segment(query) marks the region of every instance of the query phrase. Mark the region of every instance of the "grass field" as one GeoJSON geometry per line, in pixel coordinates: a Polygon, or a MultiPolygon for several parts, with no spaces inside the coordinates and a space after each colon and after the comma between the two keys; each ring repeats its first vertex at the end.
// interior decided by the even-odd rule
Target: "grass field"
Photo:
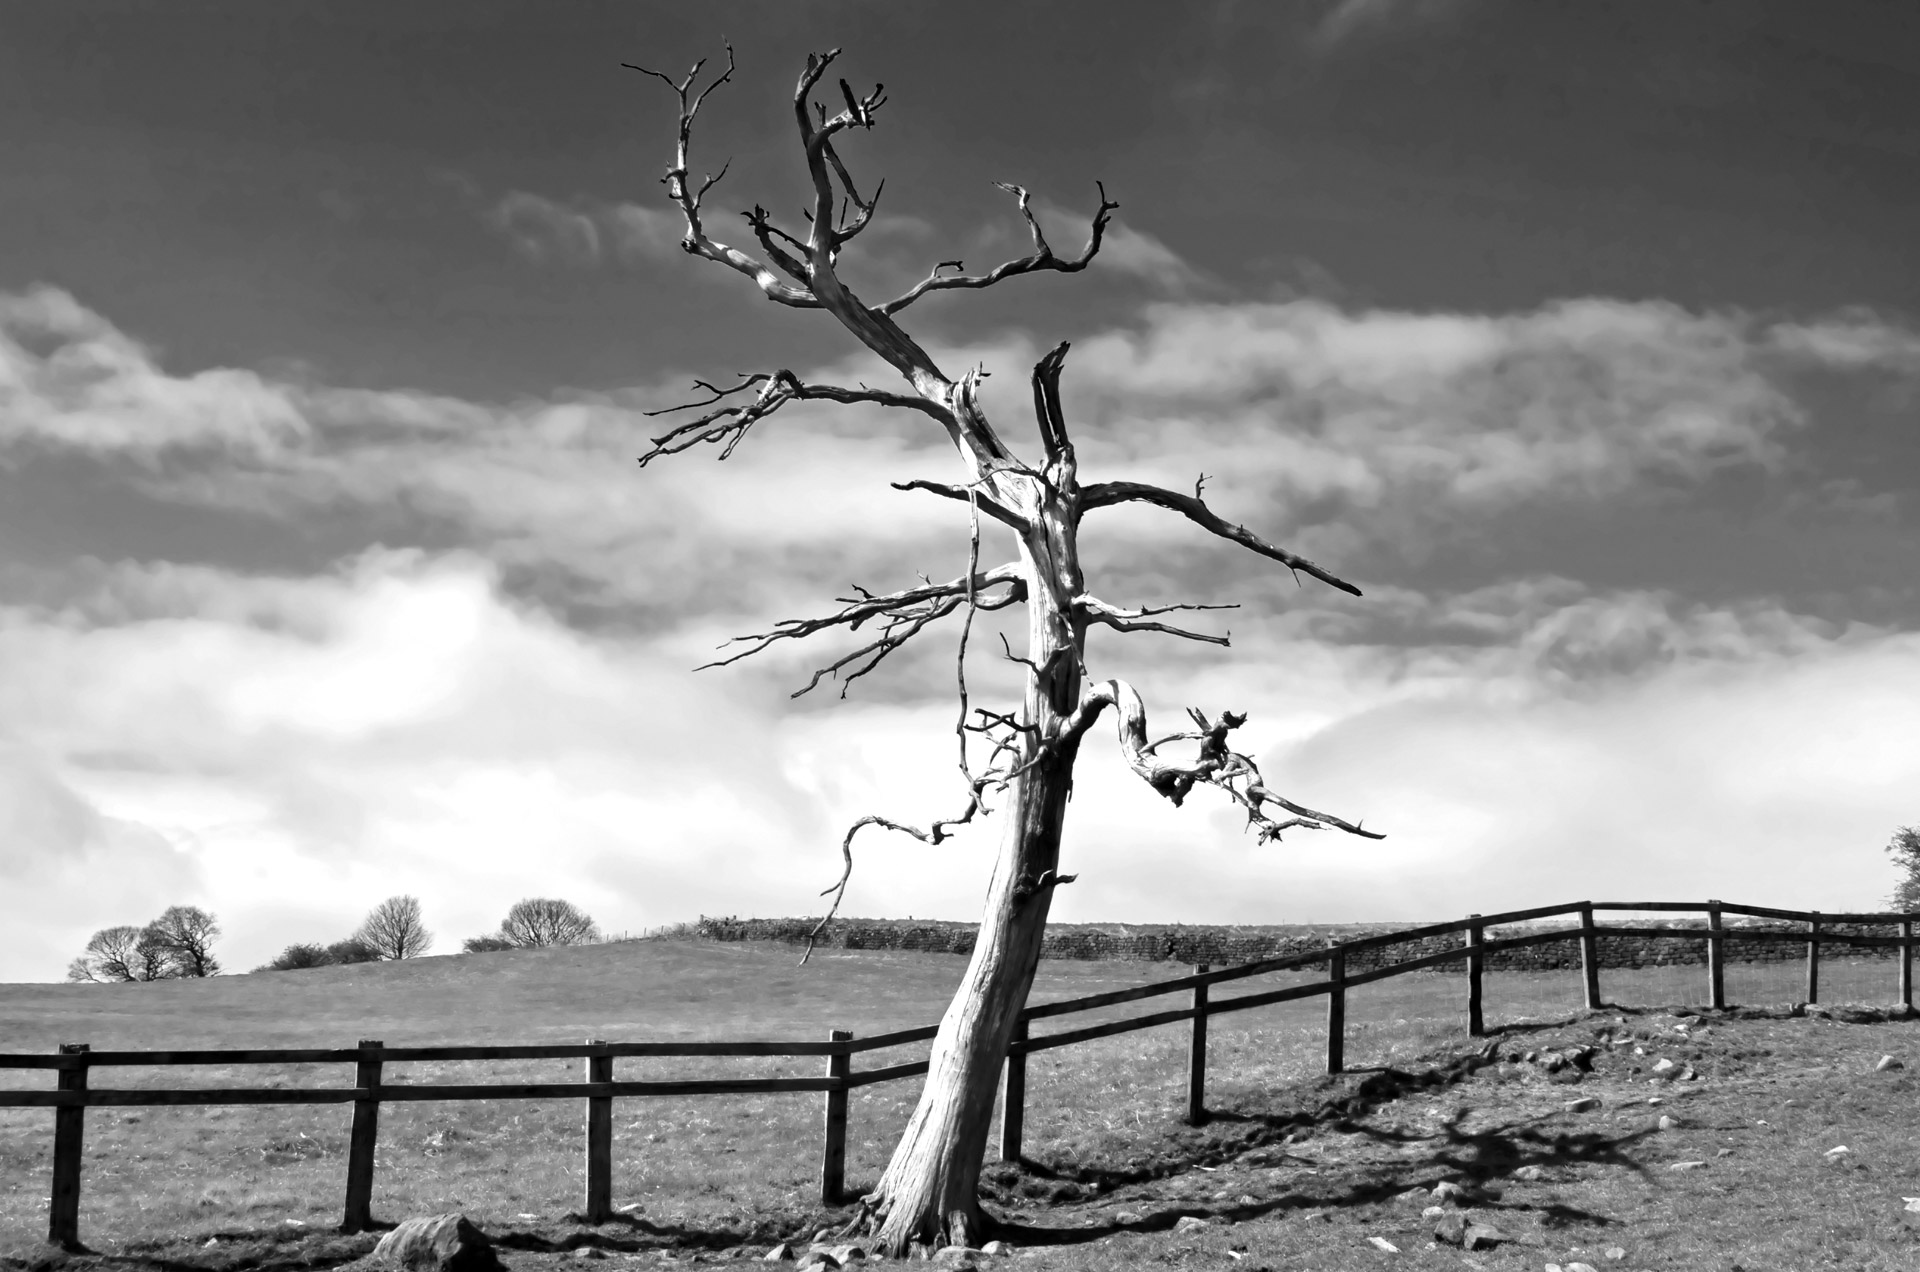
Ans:
{"type": "MultiPolygon", "coordinates": [[[[1630,1268],[1920,1268],[1920,1247],[1899,1220],[1900,1196],[1920,1195],[1920,1113],[1910,1072],[1873,1073],[1880,1053],[1903,1053],[1920,1068],[1920,1025],[1728,1017],[1684,1036],[1661,1014],[1580,1012],[1578,973],[1488,974],[1487,1015],[1503,1054],[1632,1032],[1573,1091],[1529,1065],[1498,1063],[1430,1085],[1417,1078],[1481,1050],[1463,1031],[1464,979],[1426,974],[1377,982],[1349,994],[1347,1060],[1355,1075],[1324,1078],[1324,1001],[1316,999],[1215,1018],[1210,1024],[1209,1125],[1184,1127],[1187,1027],[1173,1025],[1035,1055],[1028,1072],[1026,1168],[992,1170],[990,1207],[1029,1230],[1016,1241],[1044,1263],[1070,1269],[1197,1261],[1255,1269],[1408,1267],[1541,1268],[1548,1260],[1630,1268]],[[1415,1206],[1392,1198],[1443,1177],[1508,1180],[1497,1222],[1524,1240],[1470,1254],[1432,1243],[1415,1206]],[[1701,1081],[1650,1087],[1644,1071],[1667,1051],[1695,1065],[1701,1081]],[[1687,1113],[1687,1131],[1654,1133],[1650,1091],[1687,1113]],[[1592,1092],[1603,1111],[1570,1117],[1560,1104],[1592,1092]],[[1170,1230],[1182,1213],[1212,1217],[1199,1234],[1170,1230]],[[1710,1162],[1694,1172],[1667,1172],[1679,1153],[1710,1162]],[[1529,1163],[1550,1178],[1513,1184],[1511,1171],[1529,1163]],[[1840,1142],[1853,1150],[1835,1167],[1823,1155],[1840,1142]]],[[[342,1046],[373,1037],[391,1044],[824,1037],[831,1026],[864,1035],[936,1020],[963,969],[956,955],[823,950],[803,969],[791,947],[660,940],[131,986],[0,985],[0,1051],[46,1051],[65,1040],[105,1047],[342,1046]]],[[[831,1220],[816,1204],[820,1096],[623,1099],[616,1107],[614,1202],[628,1213],[596,1230],[569,1220],[581,1194],[581,1105],[573,1100],[388,1105],[382,1111],[374,1210],[385,1219],[458,1208],[509,1243],[512,1267],[582,1244],[645,1256],[737,1257],[831,1220]]],[[[111,1261],[221,1268],[328,1265],[362,1254],[370,1242],[324,1235],[339,1219],[349,1112],[332,1108],[101,1109],[88,1113],[82,1236],[111,1261]]],[[[24,1259],[45,1228],[52,1117],[47,1110],[0,1110],[0,1250],[24,1259]]],[[[847,1178],[857,1190],[881,1169],[919,1087],[917,1078],[852,1093],[847,1178]]],[[[345,1084],[345,1066],[95,1071],[94,1085],[345,1084]]],[[[1043,962],[1036,1003],[1184,973],[1168,964],[1043,962]]],[[[1688,1004],[1705,996],[1702,968],[1605,972],[1605,996],[1628,1005],[1688,1004]]],[[[819,1060],[620,1060],[619,1078],[814,1073],[819,1060]]],[[[389,1067],[389,1080],[577,1079],[579,1061],[389,1067]]],[[[1887,1002],[1894,986],[1891,963],[1823,963],[1824,1000],[1887,1002]]],[[[1728,967],[1730,1001],[1785,1004],[1800,995],[1800,968],[1777,964],[1728,967]]],[[[925,1055],[925,1045],[857,1058],[860,1069],[925,1055]]],[[[13,1071],[0,1080],[19,1088],[51,1086],[50,1073],[13,1071]]],[[[1112,1018],[1183,1001],[1174,998],[1112,1009],[1112,1018]]],[[[1286,982],[1273,976],[1231,987],[1236,994],[1286,982]]],[[[1102,1018],[1098,1013],[1044,1023],[1065,1029],[1102,1018]]]]}

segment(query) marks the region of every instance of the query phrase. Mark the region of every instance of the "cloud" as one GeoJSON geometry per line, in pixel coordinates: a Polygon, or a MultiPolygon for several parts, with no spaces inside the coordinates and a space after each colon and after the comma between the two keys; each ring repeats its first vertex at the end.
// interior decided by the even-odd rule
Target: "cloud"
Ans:
{"type": "Polygon", "coordinates": [[[218,367],[179,377],[159,369],[152,351],[58,289],[38,285],[22,293],[0,293],[0,453],[13,448],[55,448],[149,460],[170,448],[214,449],[261,458],[284,452],[307,438],[307,425],[285,389],[250,371],[218,367]]]}
{"type": "Polygon", "coordinates": [[[686,227],[677,211],[583,198],[563,202],[525,191],[512,189],[483,209],[483,221],[533,261],[586,266],[609,260],[626,263],[665,258],[677,252],[686,227]]]}
{"type": "Polygon", "coordinates": [[[501,594],[495,569],[467,553],[370,552],[323,576],[245,576],[218,569],[120,564],[102,569],[92,590],[60,606],[0,606],[0,713],[13,733],[0,758],[8,881],[18,904],[61,911],[58,943],[0,951],[0,979],[56,975],[94,926],[134,920],[174,900],[205,904],[228,921],[231,963],[252,966],[289,940],[337,938],[383,895],[420,892],[448,940],[489,927],[516,897],[561,890],[617,929],[664,921],[724,896],[715,862],[733,861],[767,890],[811,894],[810,863],[784,863],[792,837],[816,833],[815,812],[782,780],[779,725],[725,681],[692,677],[631,640],[589,638],[501,594]],[[304,928],[245,925],[260,903],[305,913],[304,928]],[[655,885],[631,893],[610,884],[635,856],[647,862],[655,885]],[[126,880],[127,887],[90,884],[95,871],[126,880]]]}
{"type": "Polygon", "coordinates": [[[1653,477],[1698,483],[1728,469],[1781,470],[1808,415],[1769,366],[1771,330],[1739,314],[1699,314],[1655,302],[1571,301],[1504,316],[1345,310],[1313,299],[1270,304],[1154,305],[1136,330],[1107,332],[1076,345],[1073,386],[1093,424],[1084,444],[1092,458],[1172,479],[1166,461],[1177,459],[1183,484],[1197,468],[1226,475],[1229,482],[1372,509],[1418,500],[1439,515],[1539,498],[1608,497],[1653,477]]]}
{"type": "MultiPolygon", "coordinates": [[[[940,432],[866,411],[796,409],[767,424],[724,466],[698,454],[637,471],[665,386],[499,404],[403,390],[345,390],[229,369],[181,371],[62,292],[7,297],[0,460],[81,459],[111,488],[232,518],[237,537],[265,519],[297,529],[342,519],[360,534],[326,569],[157,560],[145,541],[0,600],[0,697],[9,879],[48,921],[33,952],[4,955],[0,976],[55,976],[92,928],[141,917],[157,897],[210,905],[227,920],[235,964],[258,963],[288,940],[336,937],[384,894],[417,891],[449,939],[488,928],[517,896],[561,890],[616,928],[707,912],[799,912],[833,873],[838,829],[868,811],[917,821],[954,810],[951,632],[913,646],[850,703],[783,696],[845,643],[794,647],[761,666],[691,675],[722,637],[818,610],[851,581],[882,586],[957,572],[966,557],[962,512],[886,484],[951,466],[940,432]],[[91,870],[134,881],[121,895],[88,891],[91,870]]],[[[1720,895],[1756,861],[1796,905],[1868,904],[1880,888],[1878,846],[1916,781],[1903,734],[1920,699],[1912,634],[1801,611],[1768,594],[1696,596],[1515,566],[1485,585],[1369,586],[1366,598],[1243,587],[1232,569],[1164,548],[1164,513],[1104,514],[1087,541],[1118,601],[1245,597],[1232,652],[1095,635],[1092,669],[1137,680],[1159,719],[1189,704],[1252,712],[1245,741],[1289,794],[1390,831],[1380,848],[1313,835],[1261,850],[1222,805],[1167,806],[1120,767],[1109,740],[1088,747],[1069,835],[1082,880],[1060,898],[1061,918],[1397,918],[1484,908],[1488,878],[1521,904],[1653,877],[1720,895]]],[[[1853,315],[1788,323],[1646,303],[1585,299],[1505,316],[1346,310],[1321,302],[1235,303],[1163,302],[1076,342],[1066,386],[1086,479],[1140,475],[1185,488],[1204,466],[1223,509],[1259,528],[1359,536],[1384,523],[1413,545],[1516,505],[1638,500],[1747,472],[1824,499],[1804,460],[1823,418],[1793,387],[1799,371],[1904,376],[1899,328],[1853,315]]],[[[964,915],[998,828],[992,821],[949,851],[879,838],[863,849],[853,909],[964,915]]],[[[1012,334],[983,344],[930,346],[945,364],[1025,368],[1038,350],[1012,334]]],[[[986,623],[968,670],[981,700],[1012,687],[986,623]]],[[[1008,374],[988,383],[988,405],[1017,439],[1028,387],[1008,374]]],[[[879,373],[857,358],[816,371],[844,383],[879,373]]]]}

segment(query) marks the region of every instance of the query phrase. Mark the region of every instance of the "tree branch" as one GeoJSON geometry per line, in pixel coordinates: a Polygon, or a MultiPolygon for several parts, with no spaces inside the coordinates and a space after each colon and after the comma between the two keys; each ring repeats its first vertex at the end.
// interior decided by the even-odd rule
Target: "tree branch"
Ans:
{"type": "Polygon", "coordinates": [[[1107,198],[1102,184],[1096,183],[1100,196],[1100,206],[1093,219],[1087,244],[1078,257],[1068,260],[1057,257],[1046,241],[1040,226],[1031,209],[1029,191],[1018,185],[996,182],[997,187],[1014,195],[1029,229],[1035,250],[1031,255],[1006,262],[983,275],[941,274],[944,262],[911,290],[879,307],[879,312],[889,315],[899,312],[930,291],[986,288],[1015,275],[1045,270],[1070,273],[1084,269],[1098,253],[1106,225],[1119,205],[1107,198]]]}
{"type": "Polygon", "coordinates": [[[1063,341],[1040,360],[1034,367],[1031,378],[1035,411],[1051,480],[1059,487],[1071,487],[1077,475],[1076,455],[1065,424],[1059,385],[1065,358],[1071,343],[1063,341]]]}
{"type": "Polygon", "coordinates": [[[695,387],[709,392],[708,398],[645,413],[649,418],[712,405],[759,385],[761,389],[752,403],[719,407],[692,421],[681,424],[653,440],[654,448],[638,459],[642,466],[664,455],[679,453],[704,442],[725,443],[720,458],[727,459],[753,425],[793,400],[821,400],[847,404],[868,404],[915,410],[932,417],[951,429],[951,416],[938,404],[919,396],[865,388],[851,389],[836,385],[804,383],[789,370],[771,372],[745,376],[738,384],[724,389],[703,380],[695,380],[695,387]]]}
{"type": "MultiPolygon", "coordinates": [[[[921,490],[961,502],[969,502],[969,487],[935,482],[923,479],[913,479],[908,481],[889,483],[894,489],[904,491],[921,490]]],[[[1025,520],[1004,506],[984,495],[975,495],[980,510],[1018,533],[1023,533],[1030,528],[1025,520]]]]}
{"type": "Polygon", "coordinates": [[[1215,785],[1246,810],[1249,825],[1258,828],[1262,842],[1280,837],[1282,831],[1298,827],[1315,829],[1334,827],[1366,838],[1381,839],[1385,836],[1282,798],[1266,787],[1256,764],[1248,757],[1226,747],[1227,733],[1245,723],[1247,716],[1225,711],[1213,722],[1195,708],[1188,712],[1203,729],[1198,735],[1175,735],[1150,745],[1147,741],[1145,707],[1138,693],[1128,683],[1115,679],[1089,686],[1079,708],[1063,723],[1054,746],[1082,737],[1107,707],[1116,707],[1118,740],[1132,770],[1177,807],[1196,784],[1215,785]],[[1162,762],[1154,754],[1155,748],[1183,736],[1197,738],[1200,744],[1195,762],[1185,765],[1162,762]],[[1263,811],[1268,802],[1296,815],[1286,822],[1276,821],[1263,811]]]}
{"type": "Polygon", "coordinates": [[[705,97],[730,79],[735,69],[734,52],[728,44],[728,68],[697,93],[692,92],[706,59],[698,60],[683,80],[677,81],[660,72],[629,63],[621,64],[667,83],[679,100],[678,140],[674,162],[662,178],[671,199],[679,206],[688,227],[681,243],[684,251],[726,266],[749,277],[771,301],[797,308],[819,308],[822,304],[808,287],[786,282],[764,264],[744,252],[714,240],[706,234],[701,219],[702,199],[726,172],[707,177],[696,191],[689,187],[689,157],[691,129],[705,97]]]}
{"type": "Polygon", "coordinates": [[[1226,521],[1214,513],[1198,496],[1190,496],[1145,483],[1116,481],[1091,484],[1081,489],[1080,511],[1084,512],[1128,502],[1146,502],[1180,513],[1212,534],[1235,542],[1261,555],[1280,562],[1298,573],[1305,573],[1353,596],[1362,596],[1360,589],[1330,573],[1306,559],[1270,543],[1243,527],[1226,521]]]}
{"type": "Polygon", "coordinates": [[[1150,621],[1150,616],[1185,610],[1210,610],[1239,608],[1237,604],[1176,604],[1128,610],[1113,606],[1090,595],[1083,594],[1074,598],[1072,604],[1093,621],[1122,632],[1159,632],[1201,642],[1230,647],[1230,634],[1219,636],[1196,632],[1166,624],[1150,621]]]}
{"type": "Polygon", "coordinates": [[[888,655],[932,623],[947,616],[965,604],[981,610],[998,610],[1026,600],[1026,588],[1018,563],[1011,563],[940,584],[930,583],[889,594],[842,598],[843,609],[819,618],[782,620],[772,631],[733,638],[726,644],[747,643],[751,647],[700,666],[700,670],[729,665],[760,653],[781,640],[799,639],[837,627],[855,630],[876,619],[881,627],[876,639],[815,672],[809,682],[790,696],[799,697],[812,690],[827,676],[837,676],[846,666],[861,664],[843,680],[842,698],[853,682],[874,669],[888,655]],[[982,599],[978,593],[1004,584],[1008,590],[996,597],[982,599]]]}

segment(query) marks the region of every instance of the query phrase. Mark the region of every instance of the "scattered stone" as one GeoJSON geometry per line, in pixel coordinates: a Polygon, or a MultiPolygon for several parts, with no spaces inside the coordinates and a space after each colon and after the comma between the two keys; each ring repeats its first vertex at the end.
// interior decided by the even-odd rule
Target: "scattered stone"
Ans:
{"type": "Polygon", "coordinates": [[[374,1258],[392,1263],[411,1272],[496,1272],[501,1266],[488,1238],[461,1213],[409,1218],[383,1236],[374,1251],[374,1258]]]}
{"type": "Polygon", "coordinates": [[[1443,1180],[1433,1186],[1430,1194],[1433,1199],[1443,1204],[1451,1201],[1456,1204],[1467,1204],[1471,1199],[1471,1194],[1469,1189],[1454,1181],[1443,1180]]]}
{"type": "Polygon", "coordinates": [[[1511,1236],[1503,1230],[1491,1224],[1475,1223],[1467,1225],[1464,1235],[1463,1247],[1469,1251],[1489,1247],[1512,1240],[1511,1236]]]}
{"type": "Polygon", "coordinates": [[[1664,1114],[1658,1119],[1657,1128],[1662,1131],[1669,1131],[1680,1129],[1682,1124],[1679,1120],[1669,1115],[1664,1114]]]}
{"type": "Polygon", "coordinates": [[[1567,1113],[1574,1114],[1590,1111],[1599,1107],[1600,1101],[1593,1097],[1582,1097],[1567,1102],[1562,1106],[1567,1113]]]}
{"type": "Polygon", "coordinates": [[[981,1249],[985,1254],[996,1257],[1004,1257],[1011,1256],[1014,1252],[1013,1246],[1002,1240],[994,1240],[986,1243],[981,1249]]]}
{"type": "Polygon", "coordinates": [[[1721,1158],[1726,1158],[1734,1155],[1735,1150],[1728,1147],[1724,1147],[1716,1150],[1716,1157],[1721,1158]]]}
{"type": "Polygon", "coordinates": [[[1670,1164],[1669,1170],[1674,1172],[1687,1171],[1703,1168],[1707,1166],[1707,1162],[1703,1160],[1694,1160],[1690,1161],[1681,1161],[1670,1164]]]}
{"type": "Polygon", "coordinates": [[[572,1257],[581,1260],[603,1260],[607,1258],[605,1251],[595,1246],[580,1246],[573,1251],[572,1257]]]}
{"type": "Polygon", "coordinates": [[[1613,1261],[1625,1260],[1627,1253],[1625,1249],[1621,1247],[1615,1246],[1606,1249],[1603,1253],[1604,1260],[1613,1261]]]}
{"type": "Polygon", "coordinates": [[[1173,1232],[1182,1233],[1204,1230],[1212,1226],[1208,1219],[1198,1216],[1187,1215],[1179,1218],[1174,1226],[1173,1232]]]}
{"type": "Polygon", "coordinates": [[[1388,1253],[1399,1253],[1399,1248],[1385,1238],[1377,1236],[1368,1237],[1369,1242],[1381,1251],[1388,1253]]]}
{"type": "Polygon", "coordinates": [[[1457,1212],[1443,1212],[1433,1228],[1433,1233],[1436,1239],[1450,1245],[1460,1246],[1464,1244],[1466,1230],[1468,1223],[1464,1215],[1457,1212]]]}
{"type": "Polygon", "coordinates": [[[1430,1194],[1426,1189],[1415,1187],[1403,1191],[1395,1195],[1394,1201],[1404,1204],[1423,1204],[1429,1197],[1438,1194],[1430,1194]]]}
{"type": "Polygon", "coordinates": [[[1664,1074],[1672,1072],[1676,1067],[1675,1062],[1669,1058],[1663,1057],[1651,1067],[1656,1074],[1664,1074]]]}
{"type": "Polygon", "coordinates": [[[1546,1175],[1544,1168],[1535,1164],[1528,1164],[1515,1169],[1511,1174],[1512,1179],[1528,1182],[1536,1182],[1544,1179],[1546,1175]]]}
{"type": "Polygon", "coordinates": [[[1143,1222],[1143,1216],[1135,1212],[1120,1210],[1113,1213],[1111,1217],[1115,1223],[1123,1225],[1135,1225],[1143,1222]]]}
{"type": "Polygon", "coordinates": [[[843,1244],[834,1246],[826,1252],[839,1265],[843,1266],[852,1261],[866,1259],[867,1253],[862,1247],[852,1244],[843,1244]]]}
{"type": "Polygon", "coordinates": [[[1564,1272],[1598,1272],[1593,1266],[1584,1262],[1574,1262],[1565,1265],[1564,1272]]]}
{"type": "Polygon", "coordinates": [[[1645,1102],[1649,1105],[1656,1106],[1664,1104],[1664,1098],[1658,1095],[1649,1097],[1645,1102]]]}
{"type": "Polygon", "coordinates": [[[785,1262],[794,1260],[795,1254],[790,1244],[783,1242],[774,1246],[762,1256],[763,1261],[785,1262]]]}
{"type": "Polygon", "coordinates": [[[1920,1197],[1908,1197],[1901,1200],[1905,1203],[1901,1218],[1908,1226],[1920,1228],[1920,1197]]]}
{"type": "Polygon", "coordinates": [[[1893,1055],[1883,1055],[1875,1065],[1875,1072],[1882,1072],[1905,1069],[1904,1063],[1893,1055]]]}
{"type": "Polygon", "coordinates": [[[950,1264],[964,1264],[970,1262],[982,1254],[980,1250],[972,1247],[949,1245],[941,1248],[933,1254],[934,1262],[950,1264]]]}
{"type": "Polygon", "coordinates": [[[1826,1151],[1824,1156],[1831,1160],[1842,1158],[1851,1155],[1851,1149],[1844,1145],[1839,1145],[1826,1151]]]}

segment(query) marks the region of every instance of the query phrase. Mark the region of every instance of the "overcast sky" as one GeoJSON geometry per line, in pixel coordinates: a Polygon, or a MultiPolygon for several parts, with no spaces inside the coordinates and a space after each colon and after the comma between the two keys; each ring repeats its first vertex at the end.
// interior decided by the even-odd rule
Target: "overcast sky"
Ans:
{"type": "MultiPolygon", "coordinates": [[[[1208,791],[1176,811],[1126,771],[1107,730],[1083,751],[1056,919],[1212,922],[1409,920],[1576,899],[1715,898],[1830,910],[1876,906],[1894,883],[1881,846],[1920,814],[1920,251],[1920,16],[1909,2],[1607,5],[1539,0],[1359,0],[1194,4],[121,3],[24,0],[0,12],[0,854],[10,917],[0,979],[55,979],[94,929],[197,903],[219,914],[230,968],[254,967],[290,941],[338,939],[382,896],[417,893],[445,952],[530,894],[570,897],[615,931],[710,915],[813,912],[847,822],[869,812],[920,823],[960,807],[951,736],[954,630],[933,630],[847,694],[787,695],[850,646],[831,637],[732,668],[694,672],[721,639],[965,566],[965,510],[888,483],[961,471],[926,417],[788,408],[721,464],[710,450],[634,464],[693,377],[775,369],[876,384],[888,374],[824,314],[771,306],[740,275],[685,256],[658,176],[672,155],[672,95],[623,60],[679,72],[733,40],[739,70],[699,120],[694,169],[733,168],[710,197],[712,233],[737,242],[755,202],[796,223],[804,182],[789,100],[807,50],[844,46],[836,74],[888,87],[878,126],[841,148],[864,185],[887,178],[880,217],[842,263],[856,290],[876,301],[955,257],[981,268],[1025,249],[1004,180],[1028,185],[1055,245],[1078,249],[1101,182],[1122,207],[1095,267],[923,300],[906,324],[951,375],[980,362],[1002,435],[1033,450],[1027,370],[1056,341],[1072,340],[1064,394],[1086,481],[1132,476],[1186,489],[1204,471],[1215,508],[1360,584],[1349,599],[1147,509],[1091,514],[1082,536],[1093,590],[1114,603],[1231,602],[1232,649],[1098,632],[1090,669],[1134,681],[1157,721],[1232,707],[1275,788],[1388,833],[1381,843],[1304,832],[1262,847],[1208,791]]],[[[848,913],[973,918],[996,824],[936,849],[882,834],[863,840],[848,913]]],[[[978,695],[1013,685],[984,632],[968,667],[978,695]]]]}

